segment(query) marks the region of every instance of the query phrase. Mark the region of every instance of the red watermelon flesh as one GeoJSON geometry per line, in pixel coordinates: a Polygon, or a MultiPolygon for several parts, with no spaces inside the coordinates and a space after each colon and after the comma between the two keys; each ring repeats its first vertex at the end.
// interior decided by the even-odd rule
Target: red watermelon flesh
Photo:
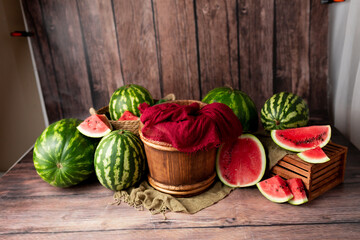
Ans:
{"type": "Polygon", "coordinates": [[[288,150],[296,152],[302,152],[314,148],[318,146],[322,148],[329,142],[331,135],[331,129],[330,125],[322,125],[318,126],[313,126],[296,128],[281,130],[271,130],[271,136],[274,142],[281,147],[288,150]]]}
{"type": "Polygon", "coordinates": [[[106,116],[101,114],[94,114],[84,120],[81,124],[77,126],[77,128],[83,135],[94,138],[98,138],[102,137],[106,135],[112,131],[112,126],[106,116]]]}
{"type": "Polygon", "coordinates": [[[301,179],[299,178],[291,178],[293,179],[289,179],[286,181],[289,187],[292,194],[293,194],[293,198],[288,201],[290,204],[295,205],[299,205],[308,202],[308,199],[306,193],[305,188],[301,179]]]}
{"type": "Polygon", "coordinates": [[[120,121],[127,120],[139,120],[139,117],[135,116],[134,114],[129,111],[125,111],[122,115],[118,120],[120,121]]]}
{"type": "Polygon", "coordinates": [[[326,154],[320,147],[316,147],[316,148],[311,149],[297,154],[301,159],[307,162],[311,163],[315,163],[315,164],[319,163],[323,163],[329,161],[330,159],[326,154]]]}
{"type": "Polygon", "coordinates": [[[266,158],[264,149],[260,141],[254,136],[250,134],[242,134],[235,142],[225,143],[219,148],[217,156],[216,168],[219,179],[225,184],[231,187],[245,187],[254,185],[261,180],[264,174],[266,165],[266,158]]]}
{"type": "Polygon", "coordinates": [[[293,196],[285,180],[280,177],[280,176],[276,175],[275,176],[257,183],[257,186],[261,193],[268,199],[273,202],[280,203],[288,202],[289,200],[293,198],[293,196]]]}

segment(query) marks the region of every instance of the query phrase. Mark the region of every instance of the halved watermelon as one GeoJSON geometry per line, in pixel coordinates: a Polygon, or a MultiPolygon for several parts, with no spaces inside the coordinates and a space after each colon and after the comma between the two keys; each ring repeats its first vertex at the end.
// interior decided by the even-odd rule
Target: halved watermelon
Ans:
{"type": "Polygon", "coordinates": [[[315,164],[319,163],[323,163],[329,161],[330,159],[322,149],[319,146],[314,148],[297,154],[301,159],[307,162],[311,163],[315,163],[315,164]]]}
{"type": "Polygon", "coordinates": [[[299,178],[294,178],[286,180],[286,181],[293,196],[293,198],[288,201],[290,204],[295,205],[299,205],[308,202],[308,199],[306,193],[305,188],[301,179],[299,178]]]}
{"type": "Polygon", "coordinates": [[[218,150],[216,164],[216,168],[219,179],[226,185],[233,187],[245,187],[254,185],[260,181],[264,174],[266,166],[266,158],[265,151],[261,143],[254,135],[248,134],[242,134],[236,141],[229,143],[224,143],[218,150]]]}
{"type": "Polygon", "coordinates": [[[321,125],[317,126],[313,126],[296,128],[281,130],[271,130],[271,136],[274,142],[281,147],[288,150],[296,152],[302,152],[314,148],[318,146],[322,148],[328,143],[331,137],[331,129],[330,125],[321,125]]]}
{"type": "Polygon", "coordinates": [[[118,120],[120,121],[127,120],[139,120],[139,117],[135,116],[134,114],[129,111],[125,111],[122,115],[118,120]]]}
{"type": "Polygon", "coordinates": [[[106,116],[101,114],[94,114],[84,120],[81,124],[77,126],[77,128],[83,135],[94,138],[100,138],[106,135],[112,131],[112,126],[106,116]]]}
{"type": "Polygon", "coordinates": [[[293,198],[293,195],[290,190],[285,180],[280,177],[280,176],[276,175],[275,176],[268,179],[262,181],[256,184],[261,193],[268,199],[273,202],[279,203],[283,203],[288,201],[293,198]]]}

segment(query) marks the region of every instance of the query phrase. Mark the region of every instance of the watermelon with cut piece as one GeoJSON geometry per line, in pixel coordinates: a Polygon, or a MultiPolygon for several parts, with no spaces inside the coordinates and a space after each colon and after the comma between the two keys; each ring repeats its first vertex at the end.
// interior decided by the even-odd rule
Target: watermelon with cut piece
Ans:
{"type": "Polygon", "coordinates": [[[280,203],[288,202],[289,200],[293,198],[293,195],[290,190],[285,180],[280,177],[280,176],[276,175],[268,179],[262,181],[256,184],[260,192],[268,199],[273,202],[280,203]]]}
{"type": "Polygon", "coordinates": [[[319,146],[312,149],[307,150],[297,154],[298,156],[298,157],[307,162],[316,164],[321,163],[323,163],[329,161],[330,159],[322,149],[319,146]]]}
{"type": "Polygon", "coordinates": [[[271,130],[271,136],[274,142],[279,146],[285,149],[296,152],[302,152],[314,148],[318,146],[321,148],[325,146],[329,141],[331,137],[331,129],[330,125],[319,125],[315,126],[295,128],[282,130],[271,130]]]}
{"type": "Polygon", "coordinates": [[[305,188],[301,179],[299,178],[294,178],[286,180],[286,181],[293,196],[293,198],[288,201],[290,204],[295,205],[299,205],[308,202],[308,199],[306,193],[305,188]]]}
{"type": "Polygon", "coordinates": [[[118,120],[121,121],[135,120],[139,120],[139,117],[135,116],[134,114],[129,111],[125,111],[122,115],[118,120]]]}
{"type": "Polygon", "coordinates": [[[101,114],[94,114],[85,119],[84,121],[77,126],[77,128],[83,135],[94,138],[100,138],[106,135],[111,132],[113,128],[111,124],[105,115],[101,114]]]}
{"type": "Polygon", "coordinates": [[[236,141],[223,144],[218,150],[216,164],[216,168],[219,179],[226,185],[233,187],[245,187],[254,185],[261,180],[264,174],[266,166],[266,158],[265,151],[261,143],[254,135],[248,134],[242,134],[236,141]]]}

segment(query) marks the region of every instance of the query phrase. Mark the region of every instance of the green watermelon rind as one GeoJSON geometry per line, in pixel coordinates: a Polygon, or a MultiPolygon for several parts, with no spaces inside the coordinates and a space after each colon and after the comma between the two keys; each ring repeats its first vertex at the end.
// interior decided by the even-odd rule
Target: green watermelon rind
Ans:
{"type": "Polygon", "coordinates": [[[104,120],[108,122],[103,124],[106,124],[108,127],[109,128],[105,131],[96,133],[92,132],[90,132],[86,129],[82,127],[81,122],[77,127],[78,131],[84,135],[88,137],[95,138],[101,138],[105,136],[110,133],[113,129],[112,125],[111,124],[105,116],[104,120]]]}
{"type": "Polygon", "coordinates": [[[300,148],[300,147],[297,148],[289,146],[280,142],[281,141],[277,139],[276,134],[278,130],[271,130],[271,137],[276,144],[280,147],[286,150],[294,152],[301,152],[312,149],[313,148],[318,146],[321,148],[322,148],[327,145],[327,144],[330,140],[331,136],[331,126],[329,125],[325,125],[329,128],[327,137],[323,142],[322,140],[321,144],[309,146],[309,147],[300,148]]]}
{"type": "Polygon", "coordinates": [[[217,152],[216,163],[216,169],[217,175],[222,183],[225,184],[225,185],[233,188],[246,187],[252,186],[256,184],[261,180],[265,173],[266,167],[266,157],[265,150],[262,144],[259,139],[255,136],[251,134],[243,134],[237,138],[249,138],[256,142],[260,150],[263,161],[262,168],[259,177],[254,181],[250,183],[243,185],[234,185],[227,182],[222,176],[219,165],[220,159],[221,151],[223,144],[220,146],[217,152]]]}
{"type": "Polygon", "coordinates": [[[127,130],[123,130],[119,129],[112,132],[103,138],[101,140],[95,152],[94,163],[96,176],[101,184],[105,187],[113,191],[118,191],[132,186],[139,182],[145,173],[146,165],[146,158],[143,144],[140,139],[131,132],[127,130]]]}
{"type": "Polygon", "coordinates": [[[258,128],[258,114],[256,106],[252,99],[248,95],[243,92],[239,90],[233,89],[229,87],[220,87],[216,88],[207,93],[207,94],[202,100],[202,102],[210,104],[215,102],[222,103],[226,105],[231,108],[242,124],[243,130],[245,132],[255,132],[258,128]]]}
{"type": "Polygon", "coordinates": [[[275,94],[270,98],[266,100],[260,112],[260,119],[264,129],[269,131],[272,130],[288,129],[291,128],[303,127],[307,125],[309,120],[309,110],[308,106],[304,100],[300,97],[294,94],[286,92],[282,92],[275,94]]]}
{"type": "Polygon", "coordinates": [[[153,97],[147,89],[139,85],[133,84],[129,84],[121,87],[116,90],[111,96],[109,104],[109,108],[110,118],[115,121],[119,119],[126,110],[130,112],[139,117],[140,117],[140,112],[138,106],[142,103],[147,103],[152,106],[154,103],[153,97]]]}
{"type": "Polygon", "coordinates": [[[295,200],[292,199],[288,200],[288,203],[292,205],[300,205],[305,203],[308,202],[308,199],[305,195],[305,197],[301,199],[295,200]]]}
{"type": "Polygon", "coordinates": [[[98,141],[95,139],[89,138],[81,134],[75,127],[82,121],[77,119],[62,119],[48,126],[37,139],[34,146],[33,155],[33,161],[35,169],[39,176],[46,182],[53,186],[63,188],[76,185],[90,177],[94,171],[93,160],[94,154],[98,141]],[[57,167],[61,164],[61,168],[57,167]]]}
{"type": "Polygon", "coordinates": [[[324,163],[330,161],[330,158],[327,156],[324,157],[319,159],[310,158],[304,155],[303,152],[301,152],[297,154],[298,157],[304,161],[306,161],[306,162],[315,164],[324,163]]]}
{"type": "Polygon", "coordinates": [[[270,195],[263,191],[263,189],[261,187],[260,183],[257,183],[256,185],[259,190],[262,194],[264,196],[269,200],[276,203],[283,203],[287,202],[294,197],[293,196],[291,193],[288,195],[282,198],[278,198],[270,196],[270,195]]]}

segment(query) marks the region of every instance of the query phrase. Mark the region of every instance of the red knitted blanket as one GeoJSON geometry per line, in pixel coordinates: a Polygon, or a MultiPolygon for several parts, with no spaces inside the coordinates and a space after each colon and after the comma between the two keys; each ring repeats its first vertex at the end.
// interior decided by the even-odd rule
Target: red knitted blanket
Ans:
{"type": "Polygon", "coordinates": [[[234,140],[242,134],[242,127],[240,121],[233,112],[227,105],[220,103],[214,103],[206,105],[200,109],[199,103],[193,103],[190,105],[181,105],[174,103],[165,103],[151,106],[143,102],[139,107],[142,114],[140,119],[144,126],[142,129],[143,136],[151,140],[169,143],[182,152],[194,152],[205,149],[209,149],[215,147],[219,147],[221,143],[234,140]]]}

